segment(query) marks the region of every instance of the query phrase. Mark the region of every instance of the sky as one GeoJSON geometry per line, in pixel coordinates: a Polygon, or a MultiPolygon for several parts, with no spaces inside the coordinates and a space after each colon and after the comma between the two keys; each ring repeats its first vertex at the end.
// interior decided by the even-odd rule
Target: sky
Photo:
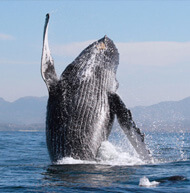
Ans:
{"type": "Polygon", "coordinates": [[[120,53],[120,62],[117,73],[117,78],[120,84],[118,92],[125,102],[128,107],[152,105],[164,101],[176,101],[190,96],[190,1],[139,1],[101,0],[84,1],[80,0],[76,1],[72,0],[64,1],[10,1],[0,0],[0,96],[6,100],[11,102],[16,100],[21,97],[30,96],[47,96],[48,94],[46,86],[41,77],[40,69],[43,31],[46,13],[50,13],[49,34],[49,44],[52,55],[55,62],[55,66],[58,77],[62,73],[66,66],[74,60],[86,46],[106,35],[114,41],[120,53]]]}

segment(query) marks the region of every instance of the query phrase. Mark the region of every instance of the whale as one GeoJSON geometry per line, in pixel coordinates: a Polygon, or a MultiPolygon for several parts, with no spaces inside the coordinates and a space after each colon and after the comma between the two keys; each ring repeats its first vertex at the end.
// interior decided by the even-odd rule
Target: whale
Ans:
{"type": "Polygon", "coordinates": [[[46,84],[48,90],[49,96],[47,104],[46,123],[46,139],[47,147],[51,161],[54,163],[65,157],[71,157],[75,159],[88,160],[96,160],[97,154],[102,142],[107,140],[112,129],[114,121],[117,117],[117,119],[126,136],[142,160],[150,160],[151,158],[150,151],[148,150],[144,141],[144,135],[133,120],[131,112],[125,105],[121,98],[116,92],[119,85],[116,78],[116,74],[119,63],[119,55],[118,50],[112,40],[106,36],[93,43],[83,50],[75,60],[65,68],[65,69],[59,78],[55,70],[54,61],[51,55],[48,42],[48,28],[50,15],[48,13],[46,16],[43,37],[43,44],[41,62],[41,75],[46,84]]]}

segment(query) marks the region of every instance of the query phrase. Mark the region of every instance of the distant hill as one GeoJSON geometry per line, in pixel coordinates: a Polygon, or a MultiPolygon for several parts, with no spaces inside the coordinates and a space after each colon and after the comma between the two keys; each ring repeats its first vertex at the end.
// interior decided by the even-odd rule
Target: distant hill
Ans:
{"type": "MultiPolygon", "coordinates": [[[[181,130],[186,131],[190,131],[190,97],[189,97],[182,100],[178,101],[161,102],[161,103],[149,106],[140,106],[130,109],[132,113],[134,119],[138,127],[145,131],[161,130],[174,131],[179,131],[181,130]]],[[[8,102],[1,98],[0,99],[0,130],[16,130],[24,128],[30,130],[37,130],[45,128],[45,121],[46,109],[47,101],[48,97],[24,97],[12,102],[8,102]]]]}
{"type": "Polygon", "coordinates": [[[47,102],[47,97],[23,97],[13,102],[9,102],[5,101],[3,98],[0,98],[0,128],[5,127],[9,128],[27,126],[25,125],[32,127],[32,128],[37,125],[44,125],[45,121],[46,106],[47,102]]]}
{"type": "Polygon", "coordinates": [[[141,107],[136,107],[131,109],[134,118],[137,125],[145,130],[156,130],[179,131],[181,130],[186,131],[190,131],[190,97],[184,99],[179,101],[175,101],[161,102],[161,103],[145,107],[139,106],[141,107]]]}

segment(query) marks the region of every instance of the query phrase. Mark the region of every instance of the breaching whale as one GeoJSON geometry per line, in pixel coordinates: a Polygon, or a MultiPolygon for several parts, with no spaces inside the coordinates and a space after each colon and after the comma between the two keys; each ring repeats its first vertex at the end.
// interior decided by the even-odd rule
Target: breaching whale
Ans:
{"type": "Polygon", "coordinates": [[[45,22],[43,40],[43,44],[41,64],[41,74],[48,88],[49,96],[47,107],[46,124],[46,138],[47,146],[51,161],[54,162],[64,157],[72,157],[76,159],[88,160],[92,160],[96,159],[97,152],[103,141],[107,140],[112,128],[113,123],[116,115],[121,127],[127,136],[129,140],[139,155],[143,160],[149,160],[150,156],[149,152],[146,148],[144,141],[144,137],[139,128],[137,128],[132,118],[131,112],[126,107],[119,96],[116,92],[118,85],[116,78],[116,72],[119,62],[119,54],[117,49],[112,40],[106,36],[90,45],[85,49],[81,53],[71,64],[69,64],[59,78],[57,77],[54,66],[54,62],[51,55],[48,43],[48,32],[49,14],[47,14],[45,22]]]}

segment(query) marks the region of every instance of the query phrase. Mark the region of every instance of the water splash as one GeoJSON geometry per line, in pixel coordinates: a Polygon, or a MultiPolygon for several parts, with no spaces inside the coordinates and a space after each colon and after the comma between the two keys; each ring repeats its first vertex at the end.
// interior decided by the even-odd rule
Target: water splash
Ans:
{"type": "Polygon", "coordinates": [[[130,166],[134,165],[155,164],[166,163],[180,161],[185,161],[190,159],[189,154],[189,149],[185,148],[188,143],[189,134],[182,132],[177,133],[161,132],[160,131],[154,132],[149,132],[145,133],[145,138],[147,146],[151,153],[153,158],[149,163],[146,163],[141,160],[136,152],[128,140],[126,136],[119,126],[117,122],[116,122],[110,135],[108,141],[103,142],[98,152],[96,161],[76,160],[72,158],[64,158],[58,161],[56,164],[94,164],[109,165],[113,166],[118,165],[123,165],[130,166]]]}
{"type": "Polygon", "coordinates": [[[129,152],[123,151],[123,149],[121,147],[115,146],[110,142],[108,141],[104,141],[106,142],[103,142],[98,152],[96,161],[78,160],[71,157],[61,158],[63,159],[58,160],[56,164],[60,165],[65,164],[94,164],[109,165],[113,166],[118,165],[126,165],[130,166],[135,165],[140,165],[145,164],[138,156],[137,154],[130,154],[129,152]]]}
{"type": "Polygon", "coordinates": [[[185,133],[181,130],[180,129],[180,134],[178,138],[179,150],[180,154],[180,158],[182,161],[186,161],[188,159],[187,152],[185,150],[185,133]]]}
{"type": "Polygon", "coordinates": [[[153,187],[159,185],[160,182],[154,181],[150,182],[148,178],[145,176],[141,178],[139,184],[139,186],[148,187],[153,187]]]}
{"type": "Polygon", "coordinates": [[[152,151],[153,156],[155,159],[155,163],[164,163],[171,162],[186,161],[189,159],[188,154],[188,149],[186,148],[186,144],[190,143],[187,141],[188,139],[189,134],[181,130],[182,131],[176,132],[169,132],[165,131],[149,132],[149,134],[145,137],[147,137],[148,145],[152,151]]]}
{"type": "Polygon", "coordinates": [[[67,157],[63,158],[59,160],[55,163],[53,164],[60,165],[66,165],[69,164],[67,165],[78,164],[96,164],[96,161],[91,161],[83,160],[75,159],[71,157],[67,157]]]}
{"type": "MultiPolygon", "coordinates": [[[[117,122],[115,122],[111,133],[108,140],[103,142],[102,143],[97,154],[96,161],[78,160],[71,158],[63,158],[56,163],[57,164],[99,164],[103,165],[120,166],[124,166],[142,165],[147,164],[146,162],[141,160],[139,156],[131,144],[122,130],[119,126],[117,122]]],[[[153,158],[149,163],[154,163],[154,162],[153,158]]]]}
{"type": "Polygon", "coordinates": [[[132,154],[129,152],[125,151],[120,147],[119,146],[115,146],[111,143],[108,141],[104,142],[103,142],[99,150],[97,158],[100,164],[113,165],[140,165],[145,164],[138,156],[138,155],[134,153],[132,154]]]}

